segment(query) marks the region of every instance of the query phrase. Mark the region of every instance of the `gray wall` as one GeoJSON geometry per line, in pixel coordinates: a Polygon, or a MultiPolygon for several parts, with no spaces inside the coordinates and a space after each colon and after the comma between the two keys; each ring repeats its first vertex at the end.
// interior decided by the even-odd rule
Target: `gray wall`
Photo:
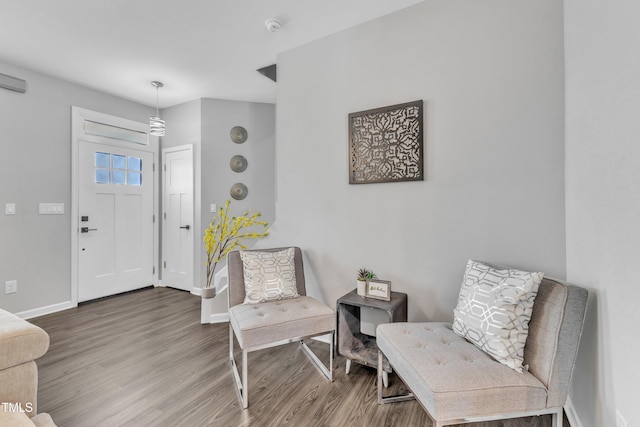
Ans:
{"type": "Polygon", "coordinates": [[[164,109],[160,112],[166,123],[166,132],[165,136],[161,137],[161,148],[167,148],[190,144],[197,146],[201,144],[201,130],[202,126],[201,117],[202,100],[198,99],[164,109]]]}
{"type": "Polygon", "coordinates": [[[613,0],[608,2],[565,0],[566,82],[566,173],[567,275],[569,280],[588,286],[591,292],[586,323],[576,366],[571,397],[583,426],[616,426],[616,410],[625,418],[629,426],[640,426],[640,410],[638,406],[640,372],[636,367],[640,346],[637,329],[640,324],[640,285],[635,268],[640,257],[640,120],[640,58],[637,53],[640,42],[640,2],[613,0]]]}
{"type": "Polygon", "coordinates": [[[70,240],[71,212],[71,105],[137,121],[146,122],[153,109],[103,93],[0,62],[0,72],[27,80],[27,92],[23,94],[0,89],[0,143],[2,150],[0,157],[0,270],[0,307],[12,312],[20,312],[67,302],[71,299],[71,244],[70,240]],[[65,207],[65,215],[38,215],[39,202],[63,202],[65,207]],[[4,282],[8,280],[18,280],[17,294],[4,295],[4,282]],[[4,215],[4,203],[16,203],[16,215],[4,215]]]}
{"type": "Polygon", "coordinates": [[[243,182],[248,188],[248,196],[242,201],[231,200],[236,213],[240,213],[248,209],[261,212],[264,220],[272,223],[275,218],[275,106],[271,104],[209,99],[202,99],[202,168],[203,172],[202,193],[202,211],[203,225],[207,225],[212,216],[209,209],[211,202],[221,206],[230,198],[230,187],[237,182],[243,182]],[[230,159],[237,154],[244,156],[248,162],[248,167],[244,172],[238,173],[230,170],[230,159]],[[245,143],[237,144],[230,140],[230,130],[235,126],[243,126],[247,131],[248,137],[245,143]]]}
{"type": "Polygon", "coordinates": [[[562,3],[555,0],[527,1],[488,0],[476,3],[463,0],[432,0],[279,55],[277,107],[277,232],[259,245],[297,244],[304,248],[310,292],[330,303],[354,288],[357,267],[369,266],[382,278],[392,280],[392,288],[409,294],[409,320],[451,320],[467,258],[478,259],[525,269],[540,270],[549,276],[565,277],[563,77],[563,48],[562,3]],[[348,185],[348,144],[347,114],[354,112],[419,99],[425,101],[425,182],[348,185]]]}
{"type": "MultiPolygon", "coordinates": [[[[210,211],[210,204],[215,203],[219,209],[227,199],[231,199],[231,213],[236,216],[249,209],[260,212],[269,224],[273,223],[275,216],[275,106],[271,104],[241,102],[211,99],[202,99],[202,106],[202,234],[214,215],[210,211]],[[230,187],[237,182],[243,182],[248,187],[248,196],[242,201],[233,200],[230,196],[230,187]],[[237,154],[243,155],[248,160],[248,167],[244,172],[238,173],[230,170],[230,158],[237,154]],[[245,143],[237,144],[230,140],[230,130],[235,126],[243,126],[247,131],[248,137],[245,143]]],[[[227,295],[220,295],[214,302],[212,313],[227,314],[227,295]]],[[[206,270],[204,260],[200,270],[201,284],[206,281],[206,270]]],[[[202,260],[207,259],[201,237],[198,244],[202,260]]],[[[247,246],[252,247],[255,241],[246,241],[247,246]]],[[[222,261],[216,271],[226,264],[222,261]]]]}
{"type": "MultiPolygon", "coordinates": [[[[230,197],[230,187],[237,182],[241,182],[248,186],[249,192],[247,198],[241,201],[232,200],[232,214],[239,214],[248,209],[261,212],[264,220],[273,223],[275,216],[275,108],[273,104],[256,103],[211,99],[201,99],[162,110],[167,123],[167,135],[161,138],[161,147],[165,148],[187,144],[194,144],[196,187],[196,203],[201,223],[195,226],[194,248],[196,269],[195,280],[198,287],[206,281],[205,254],[202,236],[213,215],[210,211],[210,204],[214,203],[220,208],[230,197]],[[230,170],[230,158],[238,153],[248,159],[248,168],[240,174],[230,170]],[[233,143],[230,138],[230,129],[235,126],[244,126],[249,136],[244,144],[233,143]]],[[[226,296],[222,295],[215,302],[213,313],[227,313],[226,296]]],[[[224,261],[216,270],[224,266],[224,261]]],[[[250,247],[254,242],[248,241],[250,247]]]]}

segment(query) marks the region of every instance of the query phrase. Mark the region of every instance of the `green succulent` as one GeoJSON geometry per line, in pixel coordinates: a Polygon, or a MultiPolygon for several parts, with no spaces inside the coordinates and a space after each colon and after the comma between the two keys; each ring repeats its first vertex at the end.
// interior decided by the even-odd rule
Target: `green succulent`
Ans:
{"type": "Polygon", "coordinates": [[[364,281],[374,279],[377,277],[375,273],[373,271],[366,268],[360,268],[358,271],[358,275],[357,280],[364,281]]]}

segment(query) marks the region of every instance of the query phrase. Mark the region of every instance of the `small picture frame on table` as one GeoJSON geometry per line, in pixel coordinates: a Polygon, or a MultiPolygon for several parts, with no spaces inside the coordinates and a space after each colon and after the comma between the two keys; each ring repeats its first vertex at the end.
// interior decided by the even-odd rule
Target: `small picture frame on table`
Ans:
{"type": "Polygon", "coordinates": [[[391,283],[390,281],[374,279],[367,281],[365,296],[366,297],[388,301],[390,301],[391,297],[391,283]]]}

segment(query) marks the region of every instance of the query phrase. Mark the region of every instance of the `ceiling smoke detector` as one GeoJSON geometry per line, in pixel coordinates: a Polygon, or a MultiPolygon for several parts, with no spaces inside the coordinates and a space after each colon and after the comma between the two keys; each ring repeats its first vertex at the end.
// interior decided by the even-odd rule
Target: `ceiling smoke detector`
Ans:
{"type": "Polygon", "coordinates": [[[281,24],[278,20],[274,19],[270,19],[265,22],[266,27],[269,32],[278,32],[281,28],[281,24]]]}

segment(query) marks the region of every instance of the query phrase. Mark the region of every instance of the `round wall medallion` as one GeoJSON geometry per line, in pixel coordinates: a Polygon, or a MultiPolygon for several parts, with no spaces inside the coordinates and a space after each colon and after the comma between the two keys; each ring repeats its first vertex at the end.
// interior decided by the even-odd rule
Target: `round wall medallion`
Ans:
{"type": "Polygon", "coordinates": [[[246,129],[240,126],[236,126],[231,129],[230,134],[231,139],[234,143],[238,143],[239,144],[244,143],[247,139],[248,135],[246,129]]]}
{"type": "Polygon", "coordinates": [[[230,168],[235,172],[243,172],[247,167],[248,163],[246,159],[246,158],[241,155],[236,155],[231,158],[230,164],[230,168]]]}
{"type": "Polygon", "coordinates": [[[231,187],[230,194],[235,200],[241,200],[245,198],[248,194],[248,189],[244,184],[240,183],[236,183],[231,187]]]}

